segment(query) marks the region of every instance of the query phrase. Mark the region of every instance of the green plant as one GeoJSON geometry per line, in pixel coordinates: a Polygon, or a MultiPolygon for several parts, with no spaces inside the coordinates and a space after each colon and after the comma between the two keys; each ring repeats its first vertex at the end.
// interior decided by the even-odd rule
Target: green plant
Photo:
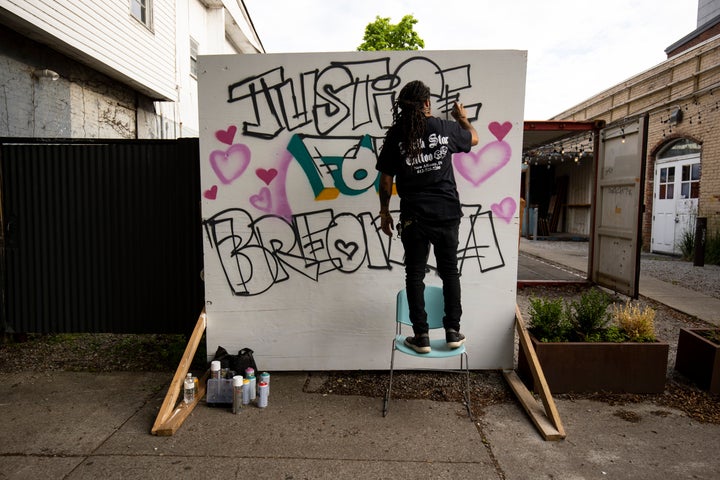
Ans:
{"type": "Polygon", "coordinates": [[[695,237],[694,233],[688,229],[683,231],[677,246],[680,250],[683,260],[689,260],[693,259],[694,255],[695,245],[695,237]]]}
{"type": "Polygon", "coordinates": [[[716,231],[711,234],[709,233],[707,234],[705,246],[705,262],[709,264],[720,265],[720,231],[716,231]]]}
{"type": "Polygon", "coordinates": [[[711,329],[713,330],[709,330],[701,332],[700,335],[701,335],[711,342],[715,344],[720,346],[720,329],[711,329]]]}
{"type": "MultiPolygon", "coordinates": [[[[530,298],[530,318],[528,329],[540,342],[656,342],[654,322],[656,311],[650,307],[642,307],[629,300],[622,305],[614,304],[610,295],[597,288],[592,288],[584,291],[579,299],[568,304],[561,299],[530,298]]],[[[716,341],[720,344],[720,329],[716,329],[716,341]]]]}
{"type": "Polygon", "coordinates": [[[567,317],[565,305],[561,298],[551,299],[534,297],[530,299],[530,319],[528,327],[532,334],[541,341],[546,342],[567,341],[568,333],[570,329],[570,324],[567,317]]]}
{"type": "Polygon", "coordinates": [[[388,18],[377,16],[375,21],[370,23],[366,26],[362,44],[356,49],[360,51],[410,50],[416,50],[424,48],[424,42],[414,30],[413,26],[419,21],[411,15],[405,15],[398,24],[391,24],[389,16],[388,18]]]}
{"type": "Polygon", "coordinates": [[[601,341],[603,332],[607,329],[608,324],[610,320],[610,316],[607,311],[611,301],[610,297],[605,293],[598,289],[592,288],[583,293],[579,301],[574,301],[570,303],[571,311],[570,319],[574,331],[580,341],[601,341]]]}
{"type": "Polygon", "coordinates": [[[655,341],[654,321],[656,312],[653,308],[647,306],[643,308],[634,303],[628,301],[623,305],[613,305],[612,316],[614,322],[619,330],[625,337],[622,341],[641,342],[650,342],[655,341]]]}

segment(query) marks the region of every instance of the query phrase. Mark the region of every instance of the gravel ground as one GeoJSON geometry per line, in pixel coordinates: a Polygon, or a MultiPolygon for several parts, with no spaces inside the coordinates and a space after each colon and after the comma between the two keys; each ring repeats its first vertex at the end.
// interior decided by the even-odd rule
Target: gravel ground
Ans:
{"type": "MultiPolygon", "coordinates": [[[[43,372],[62,371],[174,371],[184,350],[186,339],[181,335],[58,334],[50,335],[29,335],[25,338],[5,338],[0,345],[0,373],[27,371],[43,372]]],[[[657,395],[611,394],[556,395],[562,398],[588,398],[615,405],[647,401],[660,405],[680,409],[699,421],[720,424],[720,396],[712,395],[698,389],[673,370],[680,327],[701,327],[709,325],[646,298],[640,297],[639,303],[656,309],[655,327],[657,339],[669,342],[668,379],[665,393],[657,395]]],[[[720,298],[720,267],[713,265],[698,267],[671,257],[644,254],[641,261],[642,274],[655,276],[720,298]]],[[[388,379],[387,372],[311,372],[305,390],[314,393],[383,397],[388,379]]],[[[460,379],[453,373],[439,375],[427,372],[396,372],[393,385],[393,398],[422,398],[440,401],[461,401],[460,379]]],[[[473,413],[480,416],[484,408],[492,404],[515,401],[500,372],[494,371],[473,371],[471,375],[471,393],[473,413]]],[[[542,286],[520,289],[517,298],[519,308],[527,320],[530,297],[561,297],[569,301],[579,298],[583,287],[556,287],[542,286]]],[[[193,362],[192,370],[199,374],[205,371],[205,352],[203,342],[193,362]]],[[[582,248],[572,242],[564,242],[563,248],[582,248]]],[[[615,301],[624,302],[625,298],[617,296],[615,301]]]]}

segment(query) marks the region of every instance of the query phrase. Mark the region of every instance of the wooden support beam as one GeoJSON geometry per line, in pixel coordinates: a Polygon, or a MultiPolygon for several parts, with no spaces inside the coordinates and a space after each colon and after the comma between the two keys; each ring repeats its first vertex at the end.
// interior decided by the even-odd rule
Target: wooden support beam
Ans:
{"type": "Polygon", "coordinates": [[[198,391],[192,403],[186,405],[183,401],[177,402],[185,378],[206,328],[207,320],[204,308],[199,317],[169,388],[151,431],[152,435],[165,436],[173,435],[205,394],[205,387],[208,374],[207,370],[199,382],[198,391]]]}
{"type": "Polygon", "coordinates": [[[548,385],[524,324],[521,312],[516,304],[516,328],[520,341],[520,346],[523,350],[529,363],[536,385],[540,385],[540,395],[544,408],[540,407],[535,398],[519,378],[514,370],[504,371],[503,375],[520,402],[542,435],[545,440],[557,440],[564,439],[566,435],[548,385]]]}

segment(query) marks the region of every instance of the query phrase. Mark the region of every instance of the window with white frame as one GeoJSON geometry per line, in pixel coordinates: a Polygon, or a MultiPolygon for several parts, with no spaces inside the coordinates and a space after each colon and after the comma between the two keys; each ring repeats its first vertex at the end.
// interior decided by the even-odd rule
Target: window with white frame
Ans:
{"type": "Polygon", "coordinates": [[[153,27],[152,26],[152,0],[130,0],[130,11],[132,16],[149,28],[153,27]]]}
{"type": "Polygon", "coordinates": [[[197,41],[190,37],[190,73],[193,78],[197,78],[198,49],[199,45],[197,41]]]}

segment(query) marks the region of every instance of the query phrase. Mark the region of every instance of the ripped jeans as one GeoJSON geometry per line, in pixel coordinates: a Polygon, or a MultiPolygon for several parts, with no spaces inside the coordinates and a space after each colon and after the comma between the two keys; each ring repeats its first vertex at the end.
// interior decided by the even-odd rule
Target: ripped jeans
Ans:
{"type": "Polygon", "coordinates": [[[425,286],[424,282],[431,243],[435,254],[438,273],[442,281],[445,310],[443,321],[444,328],[459,331],[462,312],[460,278],[457,255],[459,230],[460,221],[439,225],[430,225],[421,223],[416,220],[401,219],[402,228],[400,233],[405,255],[406,291],[408,299],[410,319],[413,325],[413,330],[416,335],[428,333],[427,315],[425,310],[424,293],[425,286]]]}

